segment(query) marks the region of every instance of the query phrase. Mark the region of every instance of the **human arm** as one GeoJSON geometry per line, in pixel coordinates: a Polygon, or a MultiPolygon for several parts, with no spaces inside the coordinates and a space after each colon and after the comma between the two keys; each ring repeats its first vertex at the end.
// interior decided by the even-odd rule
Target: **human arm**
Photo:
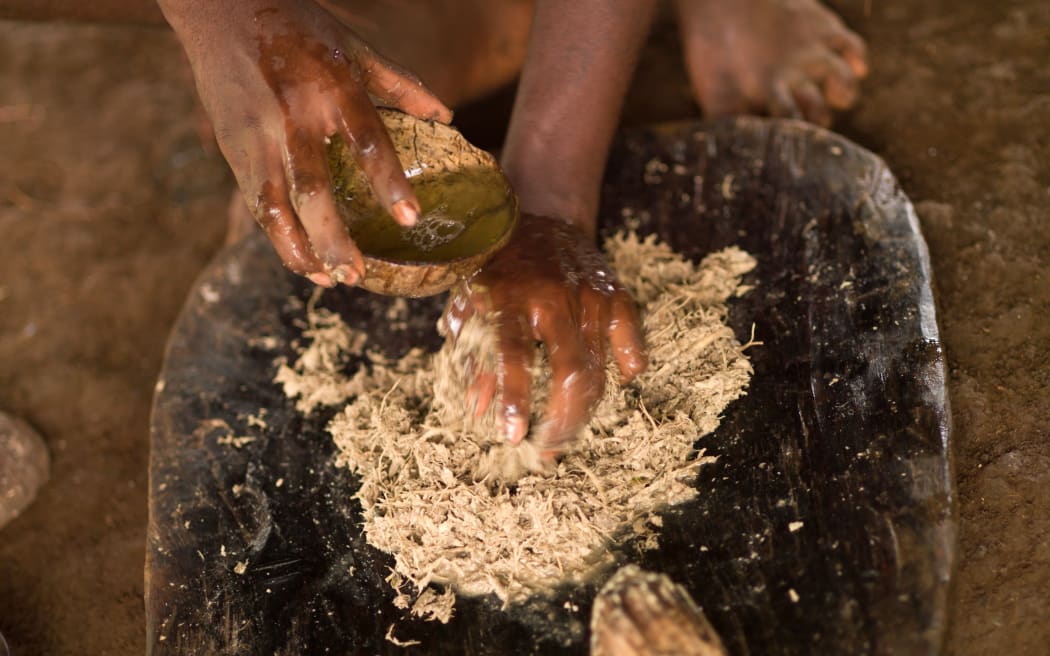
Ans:
{"type": "Polygon", "coordinates": [[[609,346],[625,381],[631,379],[647,365],[635,307],[598,251],[594,242],[601,176],[627,88],[656,5],[653,0],[580,1],[538,0],[525,64],[503,154],[503,165],[519,196],[524,219],[509,245],[450,301],[448,317],[453,328],[476,311],[494,315],[499,339],[496,372],[479,372],[472,391],[480,413],[499,392],[506,438],[517,444],[529,430],[531,366],[536,341],[544,342],[552,370],[551,393],[546,414],[534,437],[549,459],[556,456],[587,420],[604,387],[606,354],[609,346]]]}
{"type": "Polygon", "coordinates": [[[389,137],[375,109],[373,100],[420,117],[448,121],[452,113],[415,78],[378,54],[315,2],[290,0],[158,0],[162,11],[183,45],[192,66],[200,98],[211,119],[218,144],[231,167],[252,213],[266,232],[286,267],[322,285],[353,284],[365,274],[362,257],[338,214],[329,182],[325,144],[330,135],[342,135],[369,180],[378,200],[402,226],[413,225],[420,207],[403,173],[389,137]]]}
{"type": "Polygon", "coordinates": [[[585,0],[570,2],[563,0],[537,0],[526,58],[501,161],[519,196],[523,213],[562,218],[594,236],[601,178],[614,132],[618,124],[623,101],[643,44],[649,31],[657,2],[653,0],[585,0]]]}

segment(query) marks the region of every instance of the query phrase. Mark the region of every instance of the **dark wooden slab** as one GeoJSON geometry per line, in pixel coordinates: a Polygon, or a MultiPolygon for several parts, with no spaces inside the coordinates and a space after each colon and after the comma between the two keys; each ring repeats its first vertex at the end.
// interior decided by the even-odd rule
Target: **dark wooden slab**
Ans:
{"type": "MultiPolygon", "coordinates": [[[[614,546],[622,560],[666,573],[689,589],[733,654],[934,654],[940,651],[953,549],[952,492],[944,361],[936,323],[927,251],[911,206],[880,159],[841,138],[801,123],[746,119],[708,126],[674,125],[633,132],[612,155],[604,196],[604,230],[635,222],[693,257],[735,243],[757,256],[756,289],[732,307],[731,320],[742,341],[754,332],[764,344],[751,350],[755,371],[749,394],[728,407],[723,425],[703,444],[719,461],[699,470],[699,500],[665,513],[660,550],[644,553],[629,543],[614,546]]],[[[383,580],[393,560],[367,545],[360,532],[354,477],[330,466],[332,447],[323,430],[332,410],[302,418],[272,382],[277,356],[292,356],[310,287],[284,272],[263,239],[254,237],[224,252],[204,272],[173,331],[153,410],[149,538],[146,570],[148,643],[151,654],[585,653],[587,620],[599,580],[501,612],[495,599],[459,599],[455,619],[447,626],[412,620],[391,604],[393,594],[383,580]],[[422,643],[405,649],[383,638],[392,624],[395,637],[422,643]],[[227,443],[230,435],[254,438],[240,447],[227,443]],[[266,428],[248,422],[264,407],[266,428]]],[[[441,299],[412,301],[409,323],[398,331],[383,328],[388,299],[345,289],[322,299],[396,357],[413,344],[437,345],[433,327],[441,299]]]]}

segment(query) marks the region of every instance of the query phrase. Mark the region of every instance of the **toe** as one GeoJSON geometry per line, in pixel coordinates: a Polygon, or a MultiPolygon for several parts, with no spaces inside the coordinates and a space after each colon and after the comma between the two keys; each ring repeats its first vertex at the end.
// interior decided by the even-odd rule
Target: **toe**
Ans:
{"type": "Polygon", "coordinates": [[[858,78],[865,78],[869,71],[867,49],[865,42],[858,35],[843,26],[841,29],[834,32],[827,40],[828,45],[845,60],[854,75],[858,78]]]}
{"type": "Polygon", "coordinates": [[[791,84],[791,93],[799,108],[803,117],[808,121],[827,128],[831,122],[831,115],[824,98],[816,83],[809,78],[803,77],[791,84]]]}
{"type": "Polygon", "coordinates": [[[844,59],[832,55],[828,63],[828,67],[823,79],[823,90],[826,101],[832,108],[840,110],[848,109],[856,102],[859,95],[858,79],[851,68],[844,59]]]}
{"type": "Polygon", "coordinates": [[[785,80],[779,80],[773,83],[770,93],[769,108],[769,112],[771,116],[779,118],[803,119],[802,113],[792,93],[789,83],[785,80]]]}

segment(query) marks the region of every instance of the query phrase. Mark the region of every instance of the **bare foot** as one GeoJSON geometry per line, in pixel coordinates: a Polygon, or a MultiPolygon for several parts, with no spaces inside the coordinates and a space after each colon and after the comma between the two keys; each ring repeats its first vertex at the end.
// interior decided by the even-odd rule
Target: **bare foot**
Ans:
{"type": "Polygon", "coordinates": [[[687,68],[698,100],[707,117],[715,117],[745,113],[760,113],[783,117],[801,118],[825,126],[831,123],[831,111],[849,108],[857,101],[859,82],[868,72],[866,48],[862,39],[843,25],[839,18],[814,0],[738,0],[731,2],[716,0],[676,0],[687,68]]]}
{"type": "Polygon", "coordinates": [[[49,457],[42,438],[24,422],[0,411],[0,528],[21,513],[34,499],[38,490],[48,478],[49,468],[49,457]]]}

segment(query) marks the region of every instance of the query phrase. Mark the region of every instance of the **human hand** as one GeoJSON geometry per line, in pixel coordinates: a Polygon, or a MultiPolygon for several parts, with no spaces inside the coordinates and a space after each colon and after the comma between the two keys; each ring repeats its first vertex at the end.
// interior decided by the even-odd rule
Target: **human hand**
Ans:
{"type": "Polygon", "coordinates": [[[458,336],[465,321],[478,312],[495,323],[498,344],[495,371],[476,371],[467,395],[467,404],[480,417],[499,391],[502,399],[501,418],[507,440],[516,445],[528,434],[531,403],[531,373],[537,340],[545,345],[551,370],[551,391],[545,416],[536,429],[534,439],[546,460],[554,459],[590,418],[590,413],[604,391],[607,350],[609,346],[625,383],[635,378],[648,364],[634,301],[616,279],[590,237],[580,228],[561,220],[524,214],[511,241],[476,275],[451,295],[443,320],[454,339],[458,336]]]}
{"type": "Polygon", "coordinates": [[[364,261],[338,213],[329,178],[326,145],[329,136],[341,135],[367,177],[375,196],[400,225],[413,226],[421,209],[374,104],[393,107],[420,118],[450,122],[452,113],[412,75],[379,55],[344,25],[314,2],[289,0],[159,0],[162,9],[181,40],[191,63],[201,100],[212,121],[216,138],[258,223],[263,227],[285,267],[321,285],[354,284],[365,275],[364,261]]]}
{"type": "Polygon", "coordinates": [[[753,112],[806,120],[824,126],[830,125],[833,110],[848,109],[859,97],[859,83],[868,73],[866,46],[860,37],[843,25],[840,19],[816,0],[739,0],[729,3],[706,0],[677,0],[676,4],[687,67],[699,103],[709,118],[753,112]]]}

